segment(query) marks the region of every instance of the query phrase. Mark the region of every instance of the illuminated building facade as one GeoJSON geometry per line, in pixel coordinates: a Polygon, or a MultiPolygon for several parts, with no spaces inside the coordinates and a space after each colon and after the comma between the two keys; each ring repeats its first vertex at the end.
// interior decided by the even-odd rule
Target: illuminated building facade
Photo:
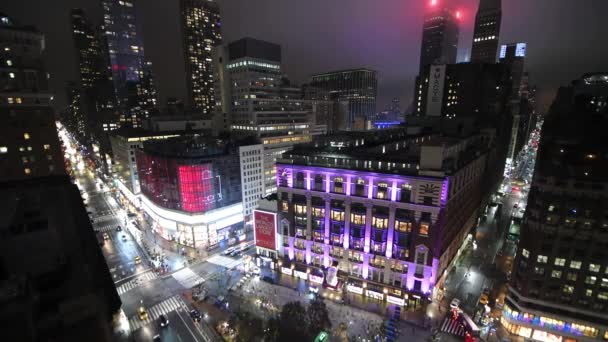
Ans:
{"type": "Polygon", "coordinates": [[[571,86],[560,88],[544,122],[535,171],[531,185],[528,202],[521,227],[521,233],[510,284],[503,311],[502,323],[514,338],[544,341],[604,341],[608,339],[608,221],[606,216],[608,179],[606,175],[608,147],[605,140],[605,128],[608,123],[608,73],[590,73],[573,82],[571,86]]]}
{"type": "Polygon", "coordinates": [[[377,84],[377,71],[368,69],[354,69],[350,70],[343,70],[314,75],[312,77],[311,86],[320,88],[325,91],[329,92],[329,98],[337,102],[348,101],[348,110],[345,117],[336,124],[334,129],[339,130],[365,130],[365,125],[367,120],[371,120],[376,110],[377,84]]]}
{"type": "Polygon", "coordinates": [[[476,63],[495,63],[498,46],[502,14],[501,9],[501,0],[480,0],[479,7],[476,16],[475,21],[471,55],[471,62],[476,63]]]}
{"type": "Polygon", "coordinates": [[[433,64],[452,64],[456,63],[459,34],[457,12],[450,8],[439,2],[447,2],[447,0],[431,0],[427,11],[425,15],[422,32],[419,73],[427,66],[433,64]]]}
{"type": "Polygon", "coordinates": [[[336,267],[338,277],[348,292],[403,305],[416,305],[420,298],[430,297],[432,292],[441,288],[452,261],[476,221],[481,193],[480,188],[485,166],[487,143],[481,136],[472,136],[466,139],[453,139],[427,135],[410,136],[404,129],[387,129],[381,133],[331,136],[313,143],[297,146],[277,161],[278,209],[277,225],[280,243],[278,249],[283,273],[291,273],[288,268],[293,265],[292,270],[317,274],[322,270],[328,278],[331,268],[336,267]]]}
{"type": "Polygon", "coordinates": [[[44,35],[33,28],[17,26],[10,17],[0,14],[0,104],[0,179],[11,180],[65,174],[65,168],[62,149],[58,138],[52,101],[53,97],[48,88],[48,75],[44,67],[42,56],[45,46],[44,35]]]}
{"type": "Polygon", "coordinates": [[[180,0],[182,26],[183,48],[186,70],[186,80],[188,92],[188,105],[205,113],[211,113],[215,105],[214,87],[212,65],[212,48],[222,43],[220,13],[218,4],[212,1],[204,0],[180,0]]]}
{"type": "Polygon", "coordinates": [[[140,200],[146,218],[157,233],[165,239],[174,240],[181,244],[193,247],[204,247],[217,244],[219,240],[226,239],[242,227],[243,219],[240,168],[237,144],[204,138],[199,136],[173,138],[161,141],[149,140],[144,143],[144,147],[136,152],[136,159],[141,193],[140,200]]]}
{"type": "Polygon", "coordinates": [[[147,118],[156,106],[156,93],[149,63],[144,60],[143,40],[139,24],[136,19],[135,0],[101,0],[103,12],[103,31],[108,50],[114,87],[121,113],[120,121],[122,126],[137,128],[142,126],[142,121],[147,118]]]}

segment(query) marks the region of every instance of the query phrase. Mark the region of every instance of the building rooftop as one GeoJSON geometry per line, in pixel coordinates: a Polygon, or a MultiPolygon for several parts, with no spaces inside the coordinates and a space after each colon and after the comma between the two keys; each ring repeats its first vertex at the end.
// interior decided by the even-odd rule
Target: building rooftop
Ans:
{"type": "Polygon", "coordinates": [[[351,69],[346,69],[331,71],[312,75],[312,77],[316,77],[329,75],[342,73],[361,72],[368,72],[377,73],[377,71],[372,69],[366,68],[355,68],[351,69]]]}
{"type": "Polygon", "coordinates": [[[488,148],[487,142],[484,146],[483,135],[474,135],[464,138],[443,137],[430,133],[423,133],[409,134],[405,128],[395,128],[380,131],[360,132],[345,132],[335,135],[318,137],[312,143],[297,145],[291,150],[283,154],[281,158],[277,159],[277,163],[297,165],[306,165],[333,168],[410,175],[418,175],[425,171],[450,173],[455,171],[488,148]]]}
{"type": "Polygon", "coordinates": [[[168,157],[179,158],[206,158],[225,155],[233,153],[234,148],[240,146],[259,144],[259,140],[254,137],[249,136],[239,137],[232,137],[225,139],[217,138],[195,134],[190,135],[175,137],[163,140],[149,140],[144,143],[144,151],[149,154],[168,157]]]}

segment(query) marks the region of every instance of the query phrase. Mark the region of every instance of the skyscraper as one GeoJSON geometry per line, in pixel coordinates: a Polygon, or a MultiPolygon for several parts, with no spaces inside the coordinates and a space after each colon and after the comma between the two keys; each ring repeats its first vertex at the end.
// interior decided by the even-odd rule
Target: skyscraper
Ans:
{"type": "Polygon", "coordinates": [[[200,110],[204,113],[209,113],[213,110],[215,101],[212,65],[212,47],[221,44],[222,39],[219,7],[216,2],[205,0],[181,0],[180,4],[182,25],[183,49],[186,73],[186,82],[188,94],[187,102],[189,106],[200,110]]]}
{"type": "Polygon", "coordinates": [[[606,218],[608,177],[606,172],[608,148],[605,137],[605,128],[608,124],[608,73],[591,73],[584,75],[569,86],[560,89],[544,121],[533,178],[525,211],[510,284],[503,311],[502,324],[511,334],[534,340],[573,341],[598,341],[608,337],[608,253],[608,222],[606,218]]]}
{"type": "Polygon", "coordinates": [[[45,46],[43,34],[31,27],[22,27],[17,25],[8,17],[0,14],[0,66],[3,70],[0,74],[0,130],[0,180],[14,180],[52,175],[65,175],[64,161],[55,123],[55,114],[51,104],[53,97],[48,88],[48,77],[42,61],[42,56],[45,46]]]}
{"type": "Polygon", "coordinates": [[[142,121],[149,116],[150,107],[142,107],[141,103],[155,103],[156,99],[151,97],[156,91],[148,88],[153,82],[142,82],[146,65],[144,57],[143,39],[136,18],[135,4],[133,0],[101,0],[104,19],[103,29],[107,43],[110,62],[115,91],[121,111],[121,124],[134,127],[141,127],[142,121]],[[143,99],[137,98],[140,96],[146,97],[143,99]]]}
{"type": "Polygon", "coordinates": [[[336,129],[341,130],[358,130],[365,129],[365,121],[371,119],[376,110],[377,84],[377,71],[368,69],[362,68],[360,69],[342,70],[313,75],[311,85],[329,92],[331,100],[338,101],[348,101],[348,113],[342,122],[338,123],[336,129]]]}
{"type": "Polygon", "coordinates": [[[425,66],[432,64],[451,64],[456,63],[457,51],[459,34],[458,19],[458,13],[445,5],[439,3],[439,0],[431,0],[429,7],[426,13],[423,25],[419,69],[421,73],[425,66]]]}
{"type": "Polygon", "coordinates": [[[471,62],[478,63],[495,63],[500,32],[501,18],[501,0],[480,0],[478,11],[476,15],[471,55],[471,62]]]}

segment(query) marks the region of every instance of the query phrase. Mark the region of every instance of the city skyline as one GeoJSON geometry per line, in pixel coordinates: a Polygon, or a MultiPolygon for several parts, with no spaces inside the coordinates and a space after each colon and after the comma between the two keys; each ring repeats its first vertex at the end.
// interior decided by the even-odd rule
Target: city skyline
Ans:
{"type": "MultiPolygon", "coordinates": [[[[349,5],[349,15],[343,15],[339,2],[329,5],[319,1],[310,1],[305,4],[282,4],[272,0],[264,0],[255,4],[238,1],[219,1],[223,25],[224,42],[229,42],[248,36],[281,44],[285,51],[283,68],[295,83],[305,83],[312,74],[353,67],[368,67],[379,71],[378,110],[395,97],[400,98],[406,109],[410,104],[418,65],[422,23],[426,1],[384,1],[382,7],[367,1],[357,1],[349,5]],[[307,25],[313,15],[321,22],[317,25],[307,25]],[[336,23],[334,28],[322,22],[336,23]],[[367,43],[362,50],[362,40],[367,43]],[[356,21],[358,26],[348,25],[356,21]]],[[[499,45],[522,41],[528,43],[529,51],[527,64],[531,79],[529,83],[539,86],[539,104],[542,112],[547,108],[557,88],[589,70],[599,69],[602,61],[608,57],[608,48],[601,43],[601,37],[606,35],[608,28],[602,27],[600,13],[608,11],[608,3],[597,0],[590,0],[586,7],[569,1],[538,1],[533,3],[517,0],[503,3],[503,20],[499,45]],[[559,67],[566,59],[570,65],[568,69],[559,67]],[[590,35],[583,32],[598,33],[590,35]]],[[[69,12],[72,7],[83,7],[95,21],[99,22],[101,12],[98,1],[65,1],[59,6],[30,0],[25,2],[7,4],[0,10],[10,14],[25,26],[33,24],[46,35],[47,47],[45,61],[51,74],[50,87],[56,94],[56,105],[60,108],[66,104],[64,90],[66,82],[76,80],[77,76],[72,67],[75,56],[63,52],[73,48],[70,39],[69,12]],[[29,11],[38,7],[41,11],[29,11]]],[[[160,96],[159,105],[164,106],[166,97],[185,96],[187,87],[172,75],[184,72],[183,60],[176,51],[181,43],[179,37],[179,2],[146,1],[137,3],[142,23],[146,58],[152,60],[160,96]],[[173,21],[173,29],[157,23],[173,21]]],[[[462,12],[458,57],[460,62],[471,50],[473,28],[478,0],[460,0],[452,2],[462,12]]]]}

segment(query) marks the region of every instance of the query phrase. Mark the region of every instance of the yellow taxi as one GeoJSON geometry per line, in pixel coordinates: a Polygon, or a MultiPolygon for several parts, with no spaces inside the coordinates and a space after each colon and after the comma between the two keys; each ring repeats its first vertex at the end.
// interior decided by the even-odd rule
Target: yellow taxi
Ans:
{"type": "Polygon", "coordinates": [[[138,316],[140,320],[144,321],[148,319],[148,314],[144,307],[143,306],[138,309],[138,316]]]}
{"type": "Polygon", "coordinates": [[[134,262],[135,264],[139,264],[141,263],[141,259],[140,256],[135,256],[134,258],[134,262]]]}

